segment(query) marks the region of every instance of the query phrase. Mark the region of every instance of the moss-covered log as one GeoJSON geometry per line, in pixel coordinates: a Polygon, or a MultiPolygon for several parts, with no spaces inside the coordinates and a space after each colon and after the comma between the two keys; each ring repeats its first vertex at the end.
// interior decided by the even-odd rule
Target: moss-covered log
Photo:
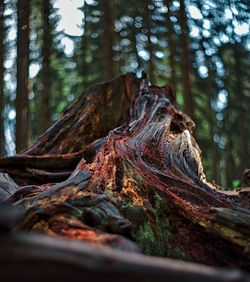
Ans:
{"type": "MultiPolygon", "coordinates": [[[[118,249],[165,257],[217,266],[237,267],[248,271],[250,266],[250,190],[246,188],[235,192],[227,192],[216,185],[206,181],[201,162],[201,152],[192,134],[195,126],[190,118],[176,108],[175,99],[170,87],[149,86],[145,77],[139,79],[133,74],[127,74],[113,80],[89,88],[71,105],[67,108],[58,121],[41,136],[32,146],[16,156],[0,159],[0,170],[10,175],[14,179],[9,182],[11,198],[6,193],[6,187],[0,190],[1,199],[15,207],[22,216],[10,227],[17,231],[43,233],[57,238],[78,240],[99,246],[107,246],[118,249]]],[[[1,217],[0,226],[8,226],[9,221],[1,217]]]]}

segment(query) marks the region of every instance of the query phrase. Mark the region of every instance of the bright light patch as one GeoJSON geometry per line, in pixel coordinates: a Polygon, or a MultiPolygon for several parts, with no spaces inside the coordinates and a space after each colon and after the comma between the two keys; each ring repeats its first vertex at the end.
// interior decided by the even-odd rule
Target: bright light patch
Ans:
{"type": "Polygon", "coordinates": [[[221,90],[218,95],[218,99],[222,104],[223,102],[223,104],[227,102],[227,100],[228,92],[225,90],[221,90]]]}
{"type": "Polygon", "coordinates": [[[85,0],[88,5],[94,5],[95,3],[95,1],[93,0],[85,0]]]}
{"type": "Polygon", "coordinates": [[[208,75],[208,68],[205,66],[200,66],[198,70],[200,75],[202,78],[206,78],[208,75]]]}
{"type": "Polygon", "coordinates": [[[203,32],[202,33],[205,38],[207,38],[211,35],[209,31],[207,30],[203,30],[203,32]]]}
{"type": "Polygon", "coordinates": [[[13,10],[9,8],[7,8],[6,10],[5,8],[4,15],[4,16],[8,16],[13,14],[13,10]]]}
{"type": "Polygon", "coordinates": [[[249,30],[249,25],[246,23],[241,24],[237,23],[236,22],[236,27],[234,28],[234,32],[238,35],[244,35],[248,34],[249,30]]]}
{"type": "Polygon", "coordinates": [[[161,13],[167,13],[168,12],[168,8],[165,6],[161,6],[163,7],[158,8],[158,11],[161,13]]]}
{"type": "Polygon", "coordinates": [[[35,77],[39,71],[40,69],[40,65],[37,63],[32,63],[29,67],[29,76],[31,79],[35,77]]]}
{"type": "Polygon", "coordinates": [[[11,41],[16,39],[16,29],[14,28],[10,28],[10,30],[8,34],[8,39],[11,40],[11,41]]]}
{"type": "Polygon", "coordinates": [[[164,57],[164,53],[159,51],[157,51],[155,55],[157,56],[155,57],[162,58],[164,57]]]}
{"type": "Polygon", "coordinates": [[[139,56],[143,58],[145,60],[149,60],[150,57],[148,52],[144,50],[140,50],[142,51],[139,51],[139,56]]]}
{"type": "Polygon", "coordinates": [[[222,43],[228,43],[229,41],[229,37],[223,33],[221,33],[219,34],[220,40],[222,43]]]}
{"type": "Polygon", "coordinates": [[[16,116],[16,114],[15,110],[11,110],[8,115],[9,120],[14,120],[16,116]]]}
{"type": "Polygon", "coordinates": [[[189,9],[189,12],[190,14],[193,19],[202,19],[203,17],[199,9],[196,7],[192,5],[190,5],[188,9],[189,9]]]}
{"type": "Polygon", "coordinates": [[[204,19],[203,23],[203,27],[206,29],[210,29],[211,24],[209,20],[205,19],[204,19]]]}
{"type": "Polygon", "coordinates": [[[177,1],[173,1],[173,4],[177,9],[180,5],[181,4],[177,1]]]}
{"type": "Polygon", "coordinates": [[[7,69],[12,67],[11,66],[13,65],[13,60],[6,60],[4,65],[5,65],[6,70],[7,69]]]}
{"type": "Polygon", "coordinates": [[[225,17],[228,19],[232,19],[232,13],[230,9],[225,9],[225,17]]]}
{"type": "Polygon", "coordinates": [[[231,8],[234,15],[238,15],[239,14],[238,10],[234,7],[231,8]]]}
{"type": "Polygon", "coordinates": [[[199,28],[198,28],[194,26],[192,26],[191,29],[190,36],[195,38],[196,37],[200,36],[199,35],[199,28]]]}
{"type": "Polygon", "coordinates": [[[158,42],[158,40],[156,36],[151,36],[150,39],[152,43],[157,44],[158,42]]]}
{"type": "Polygon", "coordinates": [[[66,37],[64,37],[61,41],[61,42],[64,47],[64,51],[67,56],[72,56],[74,47],[74,44],[72,40],[66,37]]]}
{"type": "Polygon", "coordinates": [[[216,45],[221,45],[220,42],[219,38],[217,37],[213,37],[213,40],[216,45]]]}
{"type": "Polygon", "coordinates": [[[57,30],[60,31],[64,30],[65,33],[69,35],[76,36],[81,36],[83,33],[81,26],[83,17],[83,13],[77,8],[82,7],[83,1],[75,0],[57,0],[54,5],[54,7],[58,9],[58,13],[61,17],[61,18],[58,25],[57,30]]]}

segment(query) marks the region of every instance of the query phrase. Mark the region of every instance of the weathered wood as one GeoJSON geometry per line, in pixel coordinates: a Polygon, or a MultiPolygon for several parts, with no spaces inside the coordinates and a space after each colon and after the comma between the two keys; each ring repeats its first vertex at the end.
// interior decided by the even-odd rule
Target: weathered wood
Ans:
{"type": "Polygon", "coordinates": [[[19,190],[19,187],[11,177],[6,173],[0,173],[0,202],[1,202],[10,198],[13,194],[19,190]]]}
{"type": "Polygon", "coordinates": [[[21,155],[0,160],[0,170],[9,172],[17,182],[28,184],[9,198],[8,202],[24,212],[24,217],[15,225],[15,230],[47,234],[53,237],[87,242],[92,245],[106,246],[126,250],[137,250],[136,244],[144,254],[161,256],[202,263],[215,266],[237,267],[246,270],[250,269],[250,192],[248,188],[233,192],[222,191],[217,185],[206,182],[201,163],[201,152],[192,134],[195,125],[188,116],[176,109],[171,90],[168,86],[164,87],[148,86],[146,77],[138,79],[134,74],[127,74],[112,81],[88,88],[63,114],[57,123],[49,129],[29,148],[24,151],[21,155]],[[72,173],[65,181],[56,181],[56,174],[68,174],[72,169],[72,173]]]}

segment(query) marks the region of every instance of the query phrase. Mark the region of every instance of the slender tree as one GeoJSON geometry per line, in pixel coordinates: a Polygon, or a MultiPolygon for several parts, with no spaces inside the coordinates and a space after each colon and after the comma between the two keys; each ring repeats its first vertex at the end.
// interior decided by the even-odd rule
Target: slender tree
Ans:
{"type": "Polygon", "coordinates": [[[172,13],[170,8],[171,6],[172,0],[166,0],[165,3],[168,10],[166,17],[167,33],[168,50],[169,56],[169,63],[171,70],[171,75],[170,82],[174,90],[175,92],[176,90],[176,77],[175,58],[175,50],[173,34],[173,24],[170,18],[172,13]]]}
{"type": "Polygon", "coordinates": [[[80,73],[82,77],[83,81],[83,87],[85,88],[87,85],[86,76],[87,78],[87,66],[86,61],[88,44],[87,35],[88,23],[86,19],[88,14],[88,5],[85,0],[84,2],[83,11],[84,12],[84,16],[83,25],[84,31],[83,36],[81,40],[81,54],[80,73]]]}
{"type": "Polygon", "coordinates": [[[29,45],[30,23],[30,1],[23,0],[19,0],[17,3],[18,18],[17,35],[17,83],[16,106],[16,151],[19,152],[23,149],[28,146],[28,135],[29,113],[29,102],[28,98],[29,90],[29,45]]]}
{"type": "Polygon", "coordinates": [[[50,61],[51,49],[51,26],[49,17],[51,12],[51,4],[49,0],[44,0],[42,1],[43,7],[43,36],[42,55],[43,59],[42,68],[42,83],[43,87],[42,96],[42,114],[41,118],[42,122],[42,131],[44,131],[49,127],[51,119],[50,116],[50,95],[51,77],[50,79],[51,71],[50,61]]]}
{"type": "Polygon", "coordinates": [[[154,67],[154,60],[153,47],[151,39],[152,34],[151,33],[151,13],[149,9],[150,1],[151,0],[147,0],[146,2],[145,0],[145,5],[144,9],[145,13],[145,22],[147,33],[147,40],[148,44],[147,48],[150,56],[149,61],[149,77],[150,81],[153,85],[155,84],[154,67]]]}
{"type": "Polygon", "coordinates": [[[182,71],[183,87],[184,103],[185,113],[189,115],[189,116],[193,118],[194,109],[193,100],[191,89],[190,78],[190,65],[189,54],[188,33],[188,29],[186,13],[184,0],[180,0],[180,18],[181,34],[181,38],[182,60],[182,71]]]}
{"type": "Polygon", "coordinates": [[[249,163],[248,146],[248,141],[246,127],[247,115],[245,105],[245,99],[243,91],[243,85],[241,75],[243,74],[242,65],[241,61],[242,61],[240,50],[240,45],[239,47],[237,43],[234,49],[234,61],[236,78],[235,87],[235,93],[237,93],[238,109],[238,115],[240,134],[241,154],[241,158],[240,169],[242,173],[245,168],[248,168],[249,163]]]}
{"type": "Polygon", "coordinates": [[[113,66],[113,15],[113,0],[102,0],[101,3],[102,8],[103,12],[103,34],[102,38],[103,46],[103,79],[106,80],[112,79],[114,75],[113,66]]]}
{"type": "Polygon", "coordinates": [[[5,5],[4,0],[0,0],[0,156],[3,156],[4,154],[4,144],[5,144],[4,140],[4,136],[3,117],[4,97],[4,48],[4,15],[5,5]]]}

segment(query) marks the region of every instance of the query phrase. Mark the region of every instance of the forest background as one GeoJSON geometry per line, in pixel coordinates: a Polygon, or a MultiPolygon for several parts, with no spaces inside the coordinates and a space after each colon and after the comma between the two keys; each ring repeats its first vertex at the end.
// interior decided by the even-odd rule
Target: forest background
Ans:
{"type": "Polygon", "coordinates": [[[0,148],[1,156],[12,155],[28,146],[59,118],[65,107],[81,94],[83,89],[126,72],[134,72],[140,77],[143,70],[147,71],[150,83],[160,86],[170,83],[176,94],[178,107],[190,116],[196,123],[195,137],[202,151],[204,171],[208,180],[231,189],[242,184],[241,175],[244,169],[250,167],[250,81],[249,59],[250,41],[249,33],[250,17],[250,6],[248,0],[141,0],[137,1],[127,0],[31,0],[0,0],[0,114],[0,148]]]}

